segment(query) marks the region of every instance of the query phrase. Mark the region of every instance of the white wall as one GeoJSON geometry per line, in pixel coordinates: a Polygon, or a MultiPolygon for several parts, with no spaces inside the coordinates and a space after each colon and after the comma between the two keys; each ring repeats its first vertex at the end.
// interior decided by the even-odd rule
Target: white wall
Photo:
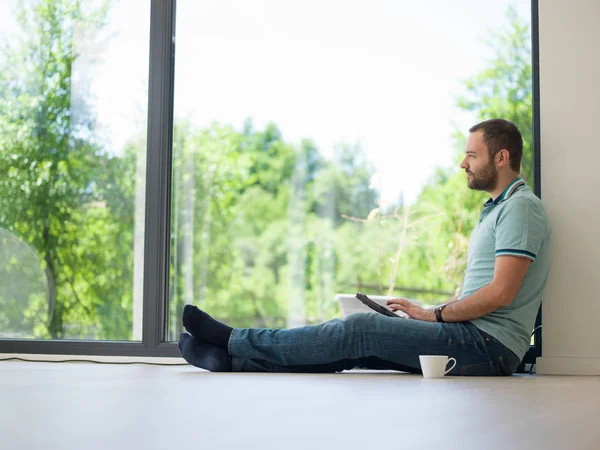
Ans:
{"type": "Polygon", "coordinates": [[[539,0],[540,51],[541,161],[542,196],[553,228],[553,241],[550,276],[543,300],[543,355],[538,361],[537,373],[542,374],[579,374],[600,375],[600,265],[598,259],[600,249],[600,0],[539,0]]]}

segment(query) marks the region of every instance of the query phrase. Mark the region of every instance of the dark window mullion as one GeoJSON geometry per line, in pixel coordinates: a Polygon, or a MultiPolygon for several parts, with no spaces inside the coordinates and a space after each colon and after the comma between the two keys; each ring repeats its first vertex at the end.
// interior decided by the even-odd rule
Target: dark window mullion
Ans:
{"type": "MultiPolygon", "coordinates": [[[[537,196],[541,198],[541,181],[540,126],[540,110],[539,87],[539,27],[538,10],[539,0],[531,0],[531,20],[532,78],[532,116],[533,122],[532,126],[533,168],[534,192],[537,196]]],[[[531,364],[535,362],[536,357],[541,356],[542,338],[541,328],[537,328],[541,325],[541,312],[542,308],[540,307],[535,322],[534,345],[530,347],[523,360],[523,364],[531,364]]]]}
{"type": "Polygon", "coordinates": [[[165,341],[168,300],[170,227],[171,177],[173,119],[174,38],[175,34],[175,27],[174,23],[176,0],[152,0],[151,11],[148,116],[145,229],[144,264],[143,342],[147,348],[155,348],[165,341]]]}
{"type": "MultiPolygon", "coordinates": [[[[541,184],[541,148],[540,125],[540,84],[539,61],[539,0],[532,0],[532,8],[531,6],[532,17],[531,21],[532,25],[532,62],[533,90],[532,97],[533,119],[533,138],[534,160],[534,188],[537,195],[542,199],[541,184]]],[[[542,342],[542,337],[541,328],[537,328],[541,325],[542,315],[542,310],[541,306],[536,318],[535,329],[535,356],[541,356],[542,342]]]]}

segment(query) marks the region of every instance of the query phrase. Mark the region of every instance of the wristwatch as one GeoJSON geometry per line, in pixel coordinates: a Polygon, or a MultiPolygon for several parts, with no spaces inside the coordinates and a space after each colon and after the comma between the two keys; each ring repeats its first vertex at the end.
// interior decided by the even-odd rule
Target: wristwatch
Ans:
{"type": "Polygon", "coordinates": [[[435,308],[434,311],[437,322],[445,322],[442,317],[442,313],[443,309],[448,305],[446,304],[442,305],[441,305],[435,308]]]}

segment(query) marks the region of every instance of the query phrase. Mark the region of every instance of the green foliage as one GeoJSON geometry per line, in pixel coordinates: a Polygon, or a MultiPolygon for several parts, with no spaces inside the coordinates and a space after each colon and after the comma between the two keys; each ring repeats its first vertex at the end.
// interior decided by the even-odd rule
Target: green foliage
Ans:
{"type": "MultiPolygon", "coordinates": [[[[215,124],[205,130],[195,130],[187,123],[178,121],[175,128],[173,210],[173,226],[170,317],[179,317],[184,304],[193,301],[222,319],[236,326],[283,327],[291,316],[303,321],[307,315],[312,322],[331,317],[334,310],[331,300],[335,293],[333,244],[336,224],[342,222],[340,210],[367,210],[367,203],[374,202],[375,194],[367,188],[372,171],[359,147],[340,143],[339,154],[343,164],[322,160],[312,142],[304,140],[297,149],[284,142],[277,127],[271,123],[264,131],[254,131],[249,120],[241,131],[215,124]]],[[[171,329],[173,339],[179,329],[171,329]]]]}
{"type": "MultiPolygon", "coordinates": [[[[413,254],[409,252],[403,266],[419,275],[418,279],[402,278],[401,283],[414,284],[432,289],[440,289],[459,292],[466,267],[468,239],[479,217],[482,205],[487,198],[486,194],[466,189],[466,179],[459,167],[466,139],[465,135],[457,130],[454,135],[457,153],[454,167],[439,169],[423,189],[415,206],[424,210],[443,211],[441,215],[415,233],[419,236],[420,250],[413,254]],[[414,270],[410,269],[411,264],[416,264],[414,270]]],[[[488,42],[491,58],[486,69],[465,81],[466,93],[457,99],[458,106],[463,110],[475,112],[479,121],[501,117],[517,124],[523,136],[524,144],[521,175],[530,185],[533,181],[532,114],[532,76],[529,26],[518,17],[514,7],[509,7],[507,14],[508,25],[505,29],[493,31],[488,42]]],[[[438,303],[425,298],[425,302],[438,303]]]]}
{"type": "MultiPolygon", "coordinates": [[[[30,337],[45,338],[89,337],[128,339],[131,333],[131,295],[117,287],[130,277],[126,262],[131,260],[132,190],[127,184],[131,158],[116,158],[105,154],[95,142],[89,126],[94,115],[84,106],[76,118],[71,115],[72,68],[77,56],[74,39],[77,30],[94,31],[105,24],[107,3],[92,11],[86,11],[80,2],[68,0],[20,2],[17,13],[18,21],[24,32],[22,39],[3,49],[0,76],[0,173],[8,174],[0,179],[0,226],[30,244],[39,252],[50,280],[56,287],[47,300],[54,312],[49,321],[39,316],[30,337]]],[[[13,305],[12,311],[27,316],[36,316],[30,306],[13,305]]]]}
{"type": "Polygon", "coordinates": [[[457,104],[462,110],[476,112],[477,118],[482,121],[493,118],[504,118],[518,125],[524,140],[523,158],[521,164],[521,173],[528,185],[533,185],[533,166],[532,129],[533,125],[532,114],[533,109],[531,51],[531,37],[530,26],[518,17],[515,6],[510,6],[506,14],[508,25],[505,29],[492,31],[487,43],[492,57],[488,63],[488,67],[475,76],[465,80],[466,94],[458,97],[457,104]]]}

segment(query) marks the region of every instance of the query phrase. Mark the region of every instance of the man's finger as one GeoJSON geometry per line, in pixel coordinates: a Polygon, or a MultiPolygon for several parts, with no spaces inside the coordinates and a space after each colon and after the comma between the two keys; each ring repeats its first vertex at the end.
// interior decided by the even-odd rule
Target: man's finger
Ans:
{"type": "Polygon", "coordinates": [[[405,299],[401,298],[396,298],[398,299],[391,299],[386,302],[388,305],[393,304],[405,305],[406,306],[411,305],[412,303],[405,299]]]}
{"type": "Polygon", "coordinates": [[[390,306],[390,309],[393,311],[398,311],[407,312],[407,311],[410,307],[408,306],[396,304],[394,304],[390,306]]]}

